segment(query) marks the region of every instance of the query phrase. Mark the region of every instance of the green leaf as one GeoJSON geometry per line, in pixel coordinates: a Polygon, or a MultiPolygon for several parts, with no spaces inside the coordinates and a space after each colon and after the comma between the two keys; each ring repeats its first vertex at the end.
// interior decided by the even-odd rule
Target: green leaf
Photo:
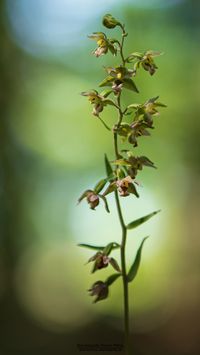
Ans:
{"type": "Polygon", "coordinates": [[[110,213],[110,212],[107,201],[104,195],[100,195],[99,193],[99,197],[104,201],[106,211],[109,213],[110,213]]]}
{"type": "Polygon", "coordinates": [[[132,109],[139,109],[137,108],[141,105],[139,104],[131,104],[126,108],[130,109],[134,108],[132,109]]]}
{"type": "Polygon", "coordinates": [[[110,99],[105,99],[104,101],[103,99],[103,104],[106,105],[116,106],[114,102],[110,99]]]}
{"type": "Polygon", "coordinates": [[[108,159],[106,153],[104,157],[106,172],[108,177],[113,174],[113,171],[110,163],[108,159]]]}
{"type": "Polygon", "coordinates": [[[106,98],[114,91],[110,89],[106,89],[104,90],[99,94],[105,98],[106,98]]]}
{"type": "Polygon", "coordinates": [[[123,87],[125,87],[125,88],[135,92],[139,93],[139,91],[136,86],[133,80],[129,78],[127,78],[123,80],[123,87]]]}
{"type": "Polygon", "coordinates": [[[109,276],[105,282],[108,286],[109,286],[117,280],[121,275],[122,274],[116,273],[118,274],[114,274],[110,276],[109,276]]]}
{"type": "Polygon", "coordinates": [[[159,56],[164,54],[164,52],[149,50],[144,53],[147,55],[149,55],[153,57],[159,56]]]}
{"type": "Polygon", "coordinates": [[[114,46],[113,44],[108,42],[108,48],[113,55],[115,56],[117,54],[117,50],[114,46]]]}
{"type": "Polygon", "coordinates": [[[129,57],[141,59],[143,57],[143,53],[139,52],[135,52],[131,53],[131,55],[129,57]]]}
{"type": "Polygon", "coordinates": [[[128,161],[124,159],[119,159],[112,162],[113,165],[122,166],[127,166],[131,167],[131,163],[128,161]]]}
{"type": "Polygon", "coordinates": [[[147,237],[145,238],[144,238],[138,250],[134,261],[128,273],[127,277],[127,281],[129,282],[133,281],[133,280],[136,276],[140,265],[142,249],[145,241],[148,237],[147,237]]]}
{"type": "MultiPolygon", "coordinates": [[[[94,250],[103,250],[107,247],[103,246],[96,246],[88,244],[82,243],[80,244],[78,244],[78,246],[91,249],[94,250]]],[[[121,248],[119,247],[121,246],[117,243],[115,242],[113,242],[109,244],[112,244],[112,250],[117,249],[121,248]]]]}
{"type": "Polygon", "coordinates": [[[112,81],[113,83],[114,79],[112,76],[107,76],[99,85],[99,87],[110,86],[112,86],[112,81]]]}
{"type": "Polygon", "coordinates": [[[125,173],[122,168],[117,168],[116,173],[118,179],[120,180],[125,178],[126,177],[125,173]]]}
{"type": "Polygon", "coordinates": [[[91,249],[96,250],[103,250],[104,248],[104,246],[95,246],[87,244],[81,243],[82,244],[78,244],[78,246],[91,249]]]}
{"type": "Polygon", "coordinates": [[[99,181],[96,185],[94,189],[94,192],[97,194],[103,189],[106,184],[108,179],[103,179],[99,181]]]}
{"type": "Polygon", "coordinates": [[[115,38],[108,38],[109,42],[113,44],[118,43],[119,45],[119,40],[115,38]]]}
{"type": "Polygon", "coordinates": [[[155,211],[151,213],[136,220],[132,222],[127,225],[127,229],[133,229],[137,227],[148,220],[155,215],[161,211],[162,210],[157,210],[159,211],[155,211]]]}
{"type": "Polygon", "coordinates": [[[103,196],[105,196],[113,192],[117,189],[116,183],[115,182],[111,182],[110,184],[105,191],[104,190],[103,196]]]}
{"type": "Polygon", "coordinates": [[[166,108],[168,106],[160,102],[156,102],[155,105],[157,107],[165,107],[166,108]]]}
{"type": "Polygon", "coordinates": [[[78,204],[79,203],[86,197],[87,197],[88,193],[93,192],[92,190],[87,190],[83,192],[83,193],[78,200],[78,204]]]}
{"type": "Polygon", "coordinates": [[[111,129],[104,121],[99,115],[98,118],[104,126],[108,131],[111,131],[111,129]]]}
{"type": "Polygon", "coordinates": [[[132,184],[134,183],[130,184],[128,188],[128,192],[134,194],[138,199],[139,197],[139,195],[134,184],[132,184]]]}
{"type": "Polygon", "coordinates": [[[120,246],[119,244],[115,242],[112,242],[110,243],[106,246],[105,247],[103,250],[103,253],[107,255],[109,255],[113,249],[119,248],[120,246]]]}
{"type": "Polygon", "coordinates": [[[121,272],[121,270],[117,262],[114,258],[110,258],[110,261],[109,261],[112,266],[116,271],[121,272]]]}

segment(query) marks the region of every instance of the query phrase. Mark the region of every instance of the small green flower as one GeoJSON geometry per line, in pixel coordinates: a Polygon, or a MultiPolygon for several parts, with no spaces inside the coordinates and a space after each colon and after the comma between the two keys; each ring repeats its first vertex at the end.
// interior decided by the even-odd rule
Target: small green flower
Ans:
{"type": "Polygon", "coordinates": [[[128,138],[129,143],[133,144],[134,148],[135,147],[138,145],[137,140],[138,137],[143,136],[150,136],[150,134],[148,130],[146,129],[154,127],[150,126],[146,123],[142,121],[138,120],[139,121],[135,121],[130,125],[131,129],[131,133],[129,133],[128,138]]]}
{"type": "Polygon", "coordinates": [[[94,32],[93,34],[88,36],[89,38],[94,40],[96,41],[98,46],[92,53],[97,57],[99,57],[107,53],[108,51],[108,50],[114,55],[118,54],[117,53],[117,50],[112,41],[108,39],[106,35],[102,32],[94,32]]]}
{"type": "Polygon", "coordinates": [[[156,168],[154,164],[151,160],[144,156],[138,157],[136,157],[132,155],[131,154],[127,160],[127,162],[132,166],[128,167],[128,172],[132,179],[136,179],[135,178],[138,172],[138,170],[142,170],[144,166],[155,168],[156,168]]]}
{"type": "Polygon", "coordinates": [[[159,107],[166,107],[166,105],[157,101],[157,99],[160,97],[158,96],[153,98],[152,98],[147,101],[143,104],[136,104],[130,105],[129,104],[128,109],[135,109],[135,114],[134,118],[135,122],[137,120],[143,121],[149,128],[153,128],[153,117],[151,116],[158,116],[159,114],[158,110],[156,109],[159,107]]]}
{"type": "Polygon", "coordinates": [[[105,91],[100,94],[95,90],[88,92],[82,92],[81,95],[84,96],[88,97],[89,102],[93,105],[94,105],[93,107],[92,114],[95,116],[99,117],[100,111],[101,113],[106,105],[110,105],[113,106],[114,104],[114,102],[106,97],[111,93],[111,89],[110,91],[105,91]]]}
{"type": "Polygon", "coordinates": [[[159,56],[163,54],[163,53],[156,51],[155,51],[150,50],[143,53],[136,52],[131,54],[126,60],[129,63],[135,60],[136,60],[135,64],[134,65],[134,76],[136,75],[137,71],[140,67],[142,64],[142,66],[144,69],[144,70],[148,71],[150,75],[153,75],[156,71],[158,68],[155,63],[153,58],[157,56],[159,56]]]}
{"type": "Polygon", "coordinates": [[[122,66],[117,66],[119,67],[106,67],[105,70],[107,71],[108,75],[99,85],[100,87],[107,86],[111,86],[115,94],[119,94],[121,91],[123,87],[130,90],[137,92],[138,92],[138,90],[135,84],[131,78],[134,74],[134,70],[128,69],[122,66]]]}

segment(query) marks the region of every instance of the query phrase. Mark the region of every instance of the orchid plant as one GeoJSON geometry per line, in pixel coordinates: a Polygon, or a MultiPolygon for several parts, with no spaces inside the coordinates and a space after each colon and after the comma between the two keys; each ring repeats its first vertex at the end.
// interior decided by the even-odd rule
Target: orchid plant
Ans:
{"type": "Polygon", "coordinates": [[[140,197],[137,190],[138,183],[136,180],[137,173],[145,167],[150,167],[155,168],[154,164],[147,156],[136,156],[134,150],[137,146],[141,136],[150,136],[150,132],[154,127],[154,118],[159,115],[158,109],[167,106],[160,102],[158,96],[149,99],[145,102],[140,104],[132,102],[126,107],[123,107],[121,102],[122,92],[129,90],[136,94],[140,93],[133,79],[142,68],[152,76],[158,68],[154,61],[154,57],[161,55],[162,53],[150,50],[143,52],[134,52],[126,56],[124,52],[124,43],[128,34],[125,29],[125,25],[120,22],[111,15],[107,13],[103,18],[103,24],[106,28],[111,29],[118,27],[122,32],[120,40],[108,37],[104,32],[95,32],[88,37],[97,42],[97,48],[92,52],[97,58],[109,53],[120,58],[120,62],[118,66],[111,66],[105,68],[107,75],[103,81],[99,84],[99,87],[108,87],[101,92],[94,90],[86,92],[81,92],[83,96],[87,97],[92,106],[92,114],[104,124],[105,128],[111,131],[113,140],[114,154],[114,159],[109,159],[105,153],[105,164],[106,176],[96,183],[95,187],[85,190],[78,201],[86,199],[91,209],[95,210],[101,200],[105,206],[106,211],[109,213],[109,206],[107,200],[108,195],[113,193],[115,197],[117,211],[122,233],[121,244],[114,242],[110,242],[105,246],[97,246],[85,244],[79,244],[79,246],[89,248],[95,250],[95,254],[91,256],[88,262],[93,263],[92,270],[93,274],[104,268],[111,267],[116,271],[105,280],[97,280],[88,290],[91,296],[95,296],[94,303],[104,300],[109,296],[110,289],[113,283],[118,279],[122,278],[123,288],[124,320],[125,340],[125,349],[126,355],[132,354],[130,347],[129,310],[129,306],[128,289],[131,282],[135,279],[140,265],[142,249],[147,236],[142,241],[132,264],[128,269],[126,261],[126,250],[127,232],[141,225],[159,212],[159,210],[144,216],[127,224],[125,222],[120,203],[120,199],[132,195],[136,198],[140,197]],[[101,116],[103,111],[108,106],[112,106],[117,114],[116,122],[111,129],[101,116]],[[120,249],[120,265],[111,255],[112,251],[116,249],[120,249]],[[127,142],[132,147],[129,149],[123,149],[123,142],[127,142]]]}

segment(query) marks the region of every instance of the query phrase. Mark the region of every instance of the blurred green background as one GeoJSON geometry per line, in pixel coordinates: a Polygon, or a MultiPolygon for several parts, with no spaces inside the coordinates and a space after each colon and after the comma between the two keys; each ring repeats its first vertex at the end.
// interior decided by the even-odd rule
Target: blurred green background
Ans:
{"type": "MultiPolygon", "coordinates": [[[[199,161],[200,143],[199,139],[200,129],[199,111],[200,73],[200,2],[193,0],[139,0],[131,1],[59,0],[55,1],[45,0],[0,1],[1,30],[0,83],[1,114],[0,141],[1,167],[0,174],[1,224],[0,259],[0,355],[29,355],[78,354],[77,344],[110,344],[123,342],[122,311],[122,290],[119,280],[112,287],[109,299],[94,306],[86,291],[97,278],[104,279],[111,269],[94,276],[90,274],[90,266],[84,265],[92,252],[76,247],[79,242],[101,244],[120,239],[120,230],[113,199],[109,198],[111,214],[107,215],[102,206],[93,213],[84,202],[77,207],[77,200],[83,190],[93,186],[96,180],[104,176],[103,156],[106,151],[112,160],[113,154],[111,135],[91,113],[91,105],[78,93],[95,88],[105,75],[103,65],[113,64],[113,58],[109,55],[96,59],[91,53],[95,46],[94,42],[87,40],[87,35],[94,31],[102,31],[101,18],[105,13],[111,13],[125,23],[129,34],[126,44],[126,53],[151,49],[163,51],[164,55],[156,60],[159,69],[153,78],[141,70],[136,78],[136,83],[140,90],[140,95],[127,93],[126,102],[141,102],[158,94],[167,107],[156,120],[156,127],[151,138],[141,138],[137,153],[146,155],[155,162],[159,170],[147,169],[137,177],[142,184],[139,201],[132,196],[122,201],[126,222],[161,208],[163,212],[135,231],[130,232],[128,243],[128,262],[132,261],[137,247],[143,236],[150,235],[144,249],[142,266],[134,285],[130,287],[132,341],[136,355],[200,355],[199,333],[200,329],[200,238],[199,234],[200,170],[199,161]]],[[[113,109],[107,108],[103,117],[108,124],[114,124],[113,109]]],[[[117,35],[118,31],[114,30],[111,36],[117,35]]]]}

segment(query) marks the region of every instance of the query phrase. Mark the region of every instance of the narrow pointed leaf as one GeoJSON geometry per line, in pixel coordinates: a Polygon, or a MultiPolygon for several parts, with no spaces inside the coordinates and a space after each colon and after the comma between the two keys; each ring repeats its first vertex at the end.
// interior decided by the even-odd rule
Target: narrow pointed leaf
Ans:
{"type": "Polygon", "coordinates": [[[113,249],[119,248],[120,246],[119,244],[115,242],[112,242],[110,243],[106,246],[104,247],[103,252],[104,254],[109,255],[113,249]]]}
{"type": "Polygon", "coordinates": [[[112,162],[113,165],[122,166],[131,166],[130,162],[124,159],[119,159],[112,162]]]}
{"type": "Polygon", "coordinates": [[[115,46],[108,42],[108,48],[113,55],[115,56],[117,53],[117,48],[116,50],[115,46]]]}
{"type": "Polygon", "coordinates": [[[119,272],[121,272],[121,270],[117,262],[114,258],[110,258],[110,263],[115,270],[119,272]]]}
{"type": "Polygon", "coordinates": [[[114,274],[110,276],[109,276],[105,282],[108,286],[109,286],[115,282],[121,275],[122,274],[116,273],[118,274],[114,274]]]}
{"type": "Polygon", "coordinates": [[[94,250],[103,250],[104,248],[104,246],[96,246],[82,243],[80,244],[78,244],[78,246],[94,250]]]}
{"type": "Polygon", "coordinates": [[[139,197],[139,195],[134,184],[133,183],[129,185],[128,192],[135,195],[138,199],[139,197]]]}
{"type": "Polygon", "coordinates": [[[128,273],[127,277],[127,281],[129,282],[133,281],[136,276],[139,269],[141,258],[142,249],[145,241],[148,237],[147,237],[145,238],[144,238],[140,245],[139,249],[138,250],[134,261],[128,273]]]}
{"type": "Polygon", "coordinates": [[[96,185],[94,189],[94,192],[97,194],[103,189],[107,182],[107,179],[103,179],[99,181],[96,185]]]}
{"type": "Polygon", "coordinates": [[[139,109],[137,108],[141,105],[139,104],[130,104],[130,106],[129,104],[127,108],[129,109],[133,109],[131,108],[135,109],[139,109]]]}
{"type": "Polygon", "coordinates": [[[110,89],[106,89],[104,90],[99,94],[105,98],[106,98],[114,91],[110,89]]]}
{"type": "Polygon", "coordinates": [[[106,154],[105,153],[105,157],[104,157],[106,172],[108,177],[113,174],[113,171],[109,161],[106,154]]]}
{"type": "Polygon", "coordinates": [[[99,85],[99,87],[110,86],[112,86],[112,81],[113,83],[114,79],[112,76],[107,76],[99,85]]]}
{"type": "Polygon", "coordinates": [[[166,108],[168,106],[160,102],[156,102],[155,105],[157,107],[165,107],[166,108]]]}
{"type": "Polygon", "coordinates": [[[157,211],[155,211],[151,213],[136,220],[132,222],[127,225],[127,229],[133,229],[137,227],[151,218],[155,215],[161,211],[159,210],[157,211]]]}
{"type": "Polygon", "coordinates": [[[83,192],[83,193],[78,200],[78,204],[79,203],[86,197],[87,197],[88,193],[93,192],[92,190],[87,190],[83,192]]]}
{"type": "MultiPolygon", "coordinates": [[[[88,244],[82,243],[80,244],[78,244],[78,246],[94,250],[104,250],[105,248],[105,246],[96,246],[88,244]]],[[[112,248],[113,250],[115,249],[119,249],[120,247],[120,245],[118,243],[114,242],[110,243],[112,244],[112,248]]]]}
{"type": "Polygon", "coordinates": [[[108,208],[107,198],[106,200],[105,196],[99,194],[99,196],[104,202],[106,211],[109,213],[110,213],[109,206],[108,208]]]}
{"type": "Polygon", "coordinates": [[[115,105],[115,103],[110,99],[106,99],[103,101],[104,105],[116,106],[115,105]]]}
{"type": "Polygon", "coordinates": [[[117,189],[116,183],[114,182],[110,183],[110,184],[105,191],[104,190],[103,196],[105,196],[113,192],[117,189]]]}

